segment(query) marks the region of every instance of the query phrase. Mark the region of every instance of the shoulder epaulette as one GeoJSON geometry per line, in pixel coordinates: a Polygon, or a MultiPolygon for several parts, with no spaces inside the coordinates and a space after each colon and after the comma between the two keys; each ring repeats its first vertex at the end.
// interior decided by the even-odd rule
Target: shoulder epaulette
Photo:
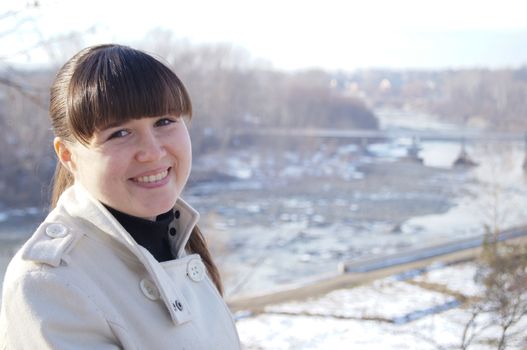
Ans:
{"type": "Polygon", "coordinates": [[[82,236],[82,234],[74,230],[66,224],[60,221],[45,221],[38,227],[36,231],[23,247],[21,254],[22,259],[50,265],[56,267],[62,263],[66,262],[65,257],[67,254],[75,245],[82,236]]]}

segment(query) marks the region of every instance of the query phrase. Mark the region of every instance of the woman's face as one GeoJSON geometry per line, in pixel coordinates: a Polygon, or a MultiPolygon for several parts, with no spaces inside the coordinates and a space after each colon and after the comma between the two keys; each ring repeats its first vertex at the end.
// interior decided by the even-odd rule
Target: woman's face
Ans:
{"type": "Polygon", "coordinates": [[[70,152],[69,167],[73,174],[76,182],[81,183],[96,199],[113,208],[130,215],[151,219],[171,209],[180,195],[187,181],[191,166],[191,144],[187,128],[182,118],[167,116],[161,117],[147,117],[140,119],[133,119],[121,124],[96,132],[87,146],[77,143],[67,146],[70,152]]]}

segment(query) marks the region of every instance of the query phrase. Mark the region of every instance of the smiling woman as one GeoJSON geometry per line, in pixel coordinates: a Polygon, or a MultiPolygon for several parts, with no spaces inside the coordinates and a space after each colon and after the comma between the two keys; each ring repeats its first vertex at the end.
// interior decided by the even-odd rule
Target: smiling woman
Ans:
{"type": "Polygon", "coordinates": [[[61,68],[51,89],[50,114],[55,134],[54,146],[58,159],[52,198],[53,210],[12,260],[5,275],[0,322],[0,348],[5,349],[239,349],[240,345],[233,320],[221,296],[222,288],[220,276],[197,225],[199,214],[180,198],[191,168],[191,144],[185,121],[191,117],[191,102],[184,86],[172,71],[154,58],[140,51],[117,45],[101,45],[82,50],[61,68]]]}

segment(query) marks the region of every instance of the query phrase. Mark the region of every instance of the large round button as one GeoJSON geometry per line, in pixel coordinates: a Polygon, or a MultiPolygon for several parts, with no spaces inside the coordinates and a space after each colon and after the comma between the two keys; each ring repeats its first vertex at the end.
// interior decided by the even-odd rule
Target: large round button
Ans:
{"type": "Polygon", "coordinates": [[[158,289],[152,281],[148,279],[142,279],[140,283],[140,287],[145,296],[149,299],[153,301],[158,300],[160,296],[158,289]]]}
{"type": "Polygon", "coordinates": [[[200,258],[193,258],[188,262],[187,267],[187,274],[192,281],[198,282],[202,281],[205,277],[205,273],[206,273],[204,264],[203,263],[200,258]]]}
{"type": "Polygon", "coordinates": [[[52,238],[58,238],[66,236],[68,231],[67,227],[62,224],[58,223],[53,223],[47,226],[45,231],[47,236],[51,237],[52,238]]]}

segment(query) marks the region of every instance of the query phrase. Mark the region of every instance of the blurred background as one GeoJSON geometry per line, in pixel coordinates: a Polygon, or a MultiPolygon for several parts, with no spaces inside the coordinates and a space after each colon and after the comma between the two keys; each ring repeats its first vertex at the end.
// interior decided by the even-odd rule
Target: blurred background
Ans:
{"type": "MultiPolygon", "coordinates": [[[[49,86],[58,68],[77,51],[88,45],[114,42],[145,50],[169,64],[188,87],[194,106],[191,130],[194,156],[193,173],[183,196],[201,212],[201,223],[225,278],[227,300],[234,300],[257,294],[264,294],[338,274],[351,265],[396,254],[411,256],[416,249],[483,237],[484,233],[497,233],[526,225],[527,203],[525,175],[527,116],[527,22],[524,15],[527,5],[520,1],[367,1],[167,1],[3,0],[0,6],[0,266],[2,276],[8,260],[47,214],[50,183],[55,164],[47,112],[49,86]]],[[[252,336],[259,328],[258,317],[239,317],[243,343],[250,349],[326,348],[331,344],[356,345],[346,331],[313,341],[305,334],[276,343],[276,334],[252,336]]],[[[441,347],[441,333],[423,332],[433,342],[415,343],[418,349],[441,347]]],[[[295,318],[287,322],[262,320],[294,335],[295,318]]],[[[459,340],[471,317],[456,327],[459,340]]],[[[396,342],[387,341],[377,348],[396,349],[396,342]]],[[[472,281],[473,275],[465,273],[458,278],[472,281]]],[[[452,308],[468,308],[464,300],[452,308]]]]}

